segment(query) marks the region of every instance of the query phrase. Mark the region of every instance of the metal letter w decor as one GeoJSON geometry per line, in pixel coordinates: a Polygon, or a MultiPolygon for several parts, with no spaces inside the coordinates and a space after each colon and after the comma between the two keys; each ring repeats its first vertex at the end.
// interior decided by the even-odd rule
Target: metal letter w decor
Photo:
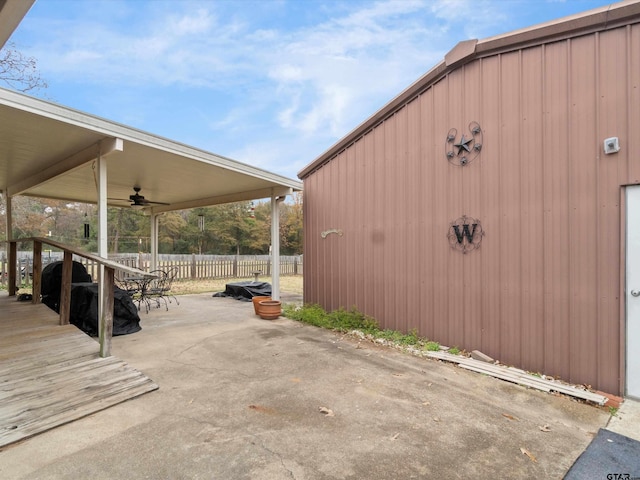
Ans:
{"type": "Polygon", "coordinates": [[[448,239],[451,247],[462,252],[464,254],[475,249],[479,248],[484,233],[480,221],[463,215],[463,216],[452,222],[451,222],[448,235],[448,239]]]}
{"type": "Polygon", "coordinates": [[[459,229],[460,225],[453,225],[454,230],[459,244],[462,244],[465,236],[469,243],[473,242],[473,237],[476,231],[477,223],[472,224],[473,230],[470,232],[468,224],[462,224],[463,229],[462,234],[459,229]]]}

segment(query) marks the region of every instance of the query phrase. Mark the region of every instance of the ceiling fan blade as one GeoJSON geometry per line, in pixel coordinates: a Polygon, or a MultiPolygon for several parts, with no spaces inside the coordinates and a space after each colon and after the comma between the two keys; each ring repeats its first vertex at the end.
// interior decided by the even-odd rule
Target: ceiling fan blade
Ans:
{"type": "Polygon", "coordinates": [[[141,188],[136,186],[137,187],[133,187],[135,194],[130,195],[128,199],[120,198],[108,198],[108,200],[122,202],[128,202],[130,206],[135,207],[146,207],[154,205],[171,205],[168,203],[148,200],[142,195],[140,195],[141,188]]]}

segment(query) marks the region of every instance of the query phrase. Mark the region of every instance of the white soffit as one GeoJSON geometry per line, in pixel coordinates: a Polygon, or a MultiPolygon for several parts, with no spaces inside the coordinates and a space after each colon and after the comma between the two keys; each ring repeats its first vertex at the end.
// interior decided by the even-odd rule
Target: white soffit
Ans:
{"type": "Polygon", "coordinates": [[[146,199],[171,205],[154,207],[157,212],[288,194],[303,189],[300,182],[239,162],[94,116],[8,90],[0,89],[0,189],[10,195],[25,195],[90,203],[97,202],[96,179],[93,160],[101,149],[107,162],[108,198],[124,200],[109,202],[114,205],[129,206],[128,198],[133,192],[133,186],[140,186],[146,199]]]}
{"type": "Polygon", "coordinates": [[[2,48],[20,23],[35,1],[36,0],[0,0],[0,48],[2,48]]]}

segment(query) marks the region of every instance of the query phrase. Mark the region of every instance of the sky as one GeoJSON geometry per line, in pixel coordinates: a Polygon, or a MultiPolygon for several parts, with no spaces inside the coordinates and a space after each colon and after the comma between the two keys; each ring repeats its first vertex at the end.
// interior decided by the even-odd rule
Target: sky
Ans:
{"type": "Polygon", "coordinates": [[[37,0],[10,39],[23,54],[34,57],[48,88],[35,92],[35,96],[295,179],[298,172],[442,60],[458,42],[472,38],[485,38],[611,4],[603,0],[208,0],[37,0]]]}

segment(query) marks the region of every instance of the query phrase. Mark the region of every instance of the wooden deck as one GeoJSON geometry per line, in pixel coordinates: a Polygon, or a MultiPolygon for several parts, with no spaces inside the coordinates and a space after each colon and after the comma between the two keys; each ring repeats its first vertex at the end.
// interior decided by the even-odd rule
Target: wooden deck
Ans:
{"type": "Polygon", "coordinates": [[[115,357],[99,358],[99,343],[72,325],[59,325],[59,316],[43,304],[34,305],[28,302],[17,302],[15,297],[8,297],[6,292],[0,292],[0,447],[23,439],[96,412],[132,398],[157,389],[157,385],[146,376],[115,357]]]}

